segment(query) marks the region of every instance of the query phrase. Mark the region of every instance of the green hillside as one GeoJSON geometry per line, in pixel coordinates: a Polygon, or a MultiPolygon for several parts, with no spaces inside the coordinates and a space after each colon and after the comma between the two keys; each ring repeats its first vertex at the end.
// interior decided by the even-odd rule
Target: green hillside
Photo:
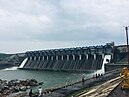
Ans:
{"type": "Polygon", "coordinates": [[[0,61],[1,61],[8,57],[12,55],[13,54],[8,54],[0,53],[0,61]]]}

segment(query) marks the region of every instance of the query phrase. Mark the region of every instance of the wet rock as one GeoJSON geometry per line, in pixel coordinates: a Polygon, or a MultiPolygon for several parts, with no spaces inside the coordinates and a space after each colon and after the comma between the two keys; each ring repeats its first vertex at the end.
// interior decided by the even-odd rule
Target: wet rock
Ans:
{"type": "Polygon", "coordinates": [[[10,87],[11,86],[17,86],[15,85],[19,84],[19,82],[17,78],[16,80],[12,80],[8,82],[8,86],[10,87]]]}
{"type": "Polygon", "coordinates": [[[38,80],[33,79],[29,80],[29,79],[25,80],[20,81],[20,84],[23,86],[38,86],[40,84],[36,81],[38,80]]]}
{"type": "Polygon", "coordinates": [[[37,86],[38,84],[32,81],[30,81],[29,84],[31,86],[37,86]]]}
{"type": "Polygon", "coordinates": [[[35,82],[33,83],[38,83],[36,79],[31,79],[30,81],[35,82]]]}
{"type": "Polygon", "coordinates": [[[29,81],[30,86],[38,86],[40,84],[36,81],[38,80],[32,79],[29,81]]]}
{"type": "Polygon", "coordinates": [[[26,86],[27,90],[28,89],[32,88],[30,86],[26,86]]]}
{"type": "MultiPolygon", "coordinates": [[[[29,81],[29,79],[25,80],[17,80],[19,79],[12,80],[7,82],[6,80],[1,80],[0,78],[0,97],[4,97],[2,96],[7,95],[20,92],[21,91],[25,91],[30,88],[34,86],[42,85],[44,83],[42,82],[38,83],[38,81],[34,79],[30,79],[29,81]]],[[[23,97],[25,97],[24,95],[23,97]]]]}
{"type": "Polygon", "coordinates": [[[41,85],[45,83],[41,82],[38,84],[41,85]]]}
{"type": "Polygon", "coordinates": [[[21,83],[20,84],[23,86],[29,86],[29,81],[27,80],[23,80],[19,82],[21,83]]]}
{"type": "Polygon", "coordinates": [[[19,92],[20,91],[20,87],[18,86],[17,86],[13,88],[13,92],[19,92]]]}
{"type": "Polygon", "coordinates": [[[22,86],[21,88],[20,86],[20,91],[26,91],[27,87],[26,89],[26,86],[22,86]]]}

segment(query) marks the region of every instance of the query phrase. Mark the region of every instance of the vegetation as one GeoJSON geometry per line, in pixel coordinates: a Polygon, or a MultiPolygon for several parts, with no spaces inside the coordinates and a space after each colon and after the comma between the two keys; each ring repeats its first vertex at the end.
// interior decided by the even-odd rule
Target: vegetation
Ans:
{"type": "Polygon", "coordinates": [[[0,61],[1,61],[5,59],[10,56],[12,55],[10,54],[8,54],[0,53],[0,61]]]}

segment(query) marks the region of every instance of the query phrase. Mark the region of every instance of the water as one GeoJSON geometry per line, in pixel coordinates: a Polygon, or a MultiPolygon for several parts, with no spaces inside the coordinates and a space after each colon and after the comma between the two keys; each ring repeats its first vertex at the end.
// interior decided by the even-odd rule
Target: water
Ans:
{"type": "Polygon", "coordinates": [[[86,72],[88,73],[79,73],[63,72],[59,72],[49,71],[45,71],[29,70],[20,70],[16,68],[18,67],[14,67],[12,68],[8,68],[1,70],[0,71],[0,79],[9,80],[7,81],[14,79],[24,80],[29,79],[35,79],[40,82],[41,82],[45,83],[42,85],[43,89],[49,88],[56,87],[64,85],[75,82],[78,80],[78,81],[81,80],[82,76],[86,77],[84,78],[88,78],[92,76],[93,76],[93,71],[92,73],[86,72]]]}

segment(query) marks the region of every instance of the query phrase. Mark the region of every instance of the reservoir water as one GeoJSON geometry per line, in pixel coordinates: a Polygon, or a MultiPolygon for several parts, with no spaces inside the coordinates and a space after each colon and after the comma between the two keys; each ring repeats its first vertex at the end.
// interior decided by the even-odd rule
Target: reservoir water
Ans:
{"type": "Polygon", "coordinates": [[[23,80],[30,79],[35,79],[40,82],[41,82],[45,83],[42,85],[43,89],[49,88],[56,87],[64,85],[75,82],[78,80],[78,81],[81,80],[82,76],[84,76],[86,78],[92,77],[93,76],[93,72],[78,73],[70,72],[60,72],[50,71],[46,71],[30,70],[20,70],[16,68],[18,67],[12,67],[14,68],[9,68],[1,70],[0,71],[0,79],[9,80],[7,81],[15,79],[23,80]]]}

